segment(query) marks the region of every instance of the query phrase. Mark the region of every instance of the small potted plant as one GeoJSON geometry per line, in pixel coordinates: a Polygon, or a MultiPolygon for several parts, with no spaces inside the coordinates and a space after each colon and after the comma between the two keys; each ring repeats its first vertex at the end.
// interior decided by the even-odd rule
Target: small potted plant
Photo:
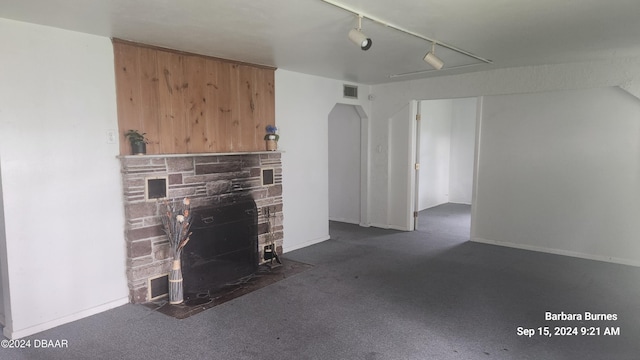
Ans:
{"type": "Polygon", "coordinates": [[[272,125],[267,125],[266,128],[266,134],[264,138],[266,142],[266,149],[269,151],[273,151],[277,150],[277,141],[279,140],[279,136],[277,133],[278,130],[276,126],[272,125]]]}
{"type": "Polygon", "coordinates": [[[146,154],[146,144],[148,143],[148,139],[145,137],[146,133],[141,133],[137,130],[130,130],[123,135],[131,142],[132,155],[142,155],[146,154]]]}

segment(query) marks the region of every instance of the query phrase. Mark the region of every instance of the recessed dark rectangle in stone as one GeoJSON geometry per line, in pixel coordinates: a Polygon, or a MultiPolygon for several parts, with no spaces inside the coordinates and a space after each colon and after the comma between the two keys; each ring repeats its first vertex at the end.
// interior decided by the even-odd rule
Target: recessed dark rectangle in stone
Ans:
{"type": "Polygon", "coordinates": [[[150,299],[155,299],[164,295],[168,294],[168,275],[165,275],[149,280],[150,292],[150,299]]]}
{"type": "Polygon", "coordinates": [[[167,178],[147,178],[147,199],[159,199],[166,198],[167,194],[167,178]]]}
{"type": "Polygon", "coordinates": [[[274,184],[274,170],[272,169],[263,169],[262,172],[262,185],[270,185],[274,184]]]}

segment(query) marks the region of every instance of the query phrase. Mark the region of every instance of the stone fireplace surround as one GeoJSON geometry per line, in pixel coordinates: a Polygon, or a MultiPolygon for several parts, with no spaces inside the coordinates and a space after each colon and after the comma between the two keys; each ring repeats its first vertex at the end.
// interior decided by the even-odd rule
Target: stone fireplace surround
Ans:
{"type": "Polygon", "coordinates": [[[123,186],[125,215],[125,237],[127,248],[127,260],[126,269],[131,303],[142,303],[150,301],[149,280],[168,274],[171,259],[168,241],[162,227],[160,212],[164,210],[164,199],[147,200],[145,196],[146,179],[167,178],[167,201],[180,201],[185,197],[190,197],[192,210],[196,211],[201,207],[231,203],[240,196],[251,196],[256,203],[258,214],[258,254],[261,263],[265,262],[263,254],[263,247],[272,243],[267,233],[267,212],[271,213],[276,250],[281,255],[283,238],[282,213],[282,169],[280,152],[265,152],[214,154],[180,154],[129,156],[120,156],[123,186]],[[264,169],[273,169],[273,184],[263,186],[262,175],[264,169]]]}

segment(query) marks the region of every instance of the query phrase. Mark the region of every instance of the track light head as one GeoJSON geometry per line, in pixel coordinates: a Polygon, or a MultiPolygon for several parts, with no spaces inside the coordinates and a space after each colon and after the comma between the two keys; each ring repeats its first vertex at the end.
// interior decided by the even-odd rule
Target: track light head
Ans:
{"type": "Polygon", "coordinates": [[[365,51],[371,48],[372,44],[372,40],[369,38],[359,30],[357,29],[351,29],[348,35],[349,39],[357,45],[360,46],[361,49],[365,51]]]}
{"type": "Polygon", "coordinates": [[[426,62],[433,67],[438,70],[442,69],[444,65],[443,61],[437,57],[431,52],[430,52],[425,55],[424,60],[426,62]]]}
{"type": "Polygon", "coordinates": [[[365,35],[361,32],[362,22],[362,16],[358,15],[357,21],[358,19],[357,27],[351,30],[348,35],[349,39],[365,51],[372,47],[372,40],[365,35]]]}
{"type": "Polygon", "coordinates": [[[432,45],[431,51],[426,54],[423,60],[430,65],[436,69],[439,70],[444,66],[444,62],[439,58],[435,55],[435,42],[433,42],[432,45]]]}

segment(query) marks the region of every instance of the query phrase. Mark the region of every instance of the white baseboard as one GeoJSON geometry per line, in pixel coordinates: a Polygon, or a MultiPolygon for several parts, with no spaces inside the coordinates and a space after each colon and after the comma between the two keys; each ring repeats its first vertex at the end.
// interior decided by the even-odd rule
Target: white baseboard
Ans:
{"type": "Polygon", "coordinates": [[[296,244],[292,246],[287,246],[287,242],[286,239],[283,243],[283,252],[285,253],[296,250],[316,244],[323,242],[330,239],[330,236],[325,236],[327,237],[323,237],[311,240],[296,244]]]}
{"type": "Polygon", "coordinates": [[[358,220],[343,218],[337,218],[329,217],[329,220],[332,221],[347,223],[352,224],[358,225],[360,224],[360,220],[358,218],[358,220]]]}
{"type": "Polygon", "coordinates": [[[566,250],[550,248],[521,244],[491,240],[475,237],[470,240],[474,242],[509,247],[518,249],[534,251],[559,255],[606,262],[631,266],[640,267],[640,262],[635,260],[620,258],[598,255],[584,253],[566,250]]]}
{"type": "Polygon", "coordinates": [[[362,227],[369,227],[372,225],[361,222],[358,220],[353,220],[341,218],[335,218],[329,217],[329,221],[333,221],[346,223],[358,225],[362,227]]]}
{"type": "Polygon", "coordinates": [[[379,228],[386,229],[390,229],[389,225],[387,224],[380,224],[376,223],[372,223],[368,226],[379,228]]]}
{"type": "Polygon", "coordinates": [[[120,299],[85,310],[54,320],[43,323],[23,329],[15,331],[6,327],[3,330],[3,335],[9,339],[19,339],[28,336],[33,335],[46,330],[68,323],[87,317],[127,304],[129,301],[128,297],[120,299]]]}
{"type": "Polygon", "coordinates": [[[405,228],[398,226],[388,226],[387,229],[395,230],[400,231],[412,231],[414,230],[409,230],[406,228],[405,228]]]}
{"type": "Polygon", "coordinates": [[[471,202],[459,202],[451,201],[448,203],[454,204],[469,205],[469,206],[472,205],[471,202]]]}

